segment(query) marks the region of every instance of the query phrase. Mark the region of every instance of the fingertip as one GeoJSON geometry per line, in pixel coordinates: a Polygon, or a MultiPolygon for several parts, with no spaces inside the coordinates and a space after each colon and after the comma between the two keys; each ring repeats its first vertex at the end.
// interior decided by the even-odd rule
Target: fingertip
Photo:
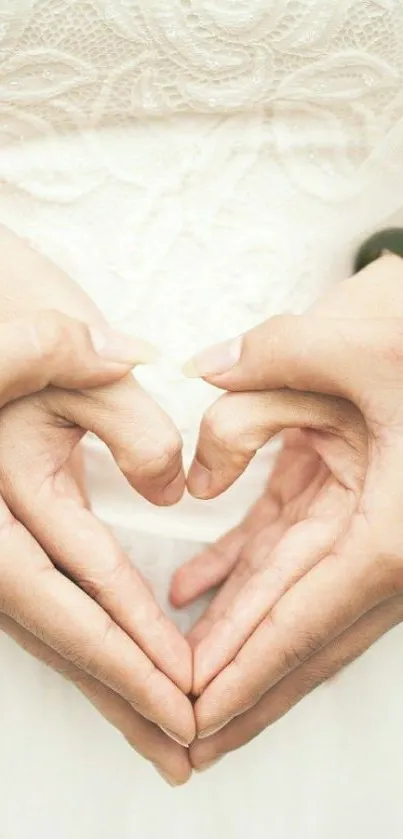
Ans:
{"type": "Polygon", "coordinates": [[[191,570],[185,566],[176,571],[172,580],[170,592],[169,596],[171,604],[176,608],[180,609],[188,605],[198,597],[201,592],[199,588],[196,588],[192,579],[191,570]]]}
{"type": "Polygon", "coordinates": [[[190,678],[188,682],[181,687],[175,685],[176,698],[177,698],[175,709],[172,709],[172,713],[167,714],[165,706],[161,706],[161,711],[160,718],[156,721],[159,727],[171,740],[182,747],[187,748],[194,740],[196,736],[196,726],[192,703],[189,698],[189,694],[191,691],[191,685],[192,679],[190,678]]]}
{"type": "Polygon", "coordinates": [[[138,339],[131,335],[108,328],[97,328],[90,326],[89,331],[90,340],[94,351],[98,357],[107,361],[125,365],[132,367],[141,364],[151,364],[158,360],[160,353],[158,349],[148,341],[138,339]]]}
{"type": "Polygon", "coordinates": [[[174,608],[179,610],[186,606],[189,602],[184,594],[181,590],[180,584],[179,584],[174,581],[172,585],[171,589],[169,593],[169,599],[170,603],[174,608]]]}
{"type": "Polygon", "coordinates": [[[183,785],[185,782],[179,779],[173,774],[155,765],[155,769],[164,782],[168,784],[170,787],[175,788],[183,785]]]}
{"type": "Polygon", "coordinates": [[[208,500],[211,496],[213,485],[213,476],[211,471],[196,458],[192,462],[187,478],[187,487],[190,494],[197,499],[202,500],[208,500]]]}
{"type": "Polygon", "coordinates": [[[241,357],[243,342],[243,335],[234,339],[220,343],[208,348],[197,354],[187,361],[181,371],[189,378],[200,378],[211,379],[229,372],[237,365],[241,357]]]}
{"type": "Polygon", "coordinates": [[[196,740],[192,746],[189,753],[189,757],[193,770],[198,773],[203,772],[211,768],[217,763],[223,759],[226,755],[220,752],[218,748],[217,739],[210,738],[210,740],[196,740]]]}
{"type": "MultiPolygon", "coordinates": [[[[179,787],[184,785],[191,779],[193,768],[190,762],[188,748],[177,746],[170,737],[169,750],[169,757],[167,754],[165,765],[158,765],[153,761],[154,767],[168,785],[172,787],[179,787]]],[[[161,749],[161,762],[166,752],[166,741],[164,750],[161,749]]]]}
{"type": "Polygon", "coordinates": [[[172,506],[178,503],[182,498],[186,489],[186,476],[182,467],[179,473],[163,490],[161,496],[161,506],[172,506]]]}

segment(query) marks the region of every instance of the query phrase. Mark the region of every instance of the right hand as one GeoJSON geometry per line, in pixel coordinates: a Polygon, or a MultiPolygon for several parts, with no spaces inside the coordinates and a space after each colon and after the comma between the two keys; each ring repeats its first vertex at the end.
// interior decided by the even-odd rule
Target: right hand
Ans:
{"type": "MultiPolygon", "coordinates": [[[[106,387],[104,381],[98,380],[99,388],[63,391],[60,386],[72,386],[59,379],[39,394],[21,399],[18,389],[10,397],[16,400],[2,409],[0,416],[0,525],[2,532],[0,607],[2,628],[27,649],[75,681],[109,720],[120,729],[135,748],[154,763],[173,783],[183,783],[191,773],[186,749],[174,741],[173,737],[187,744],[195,737],[194,714],[187,695],[191,684],[191,654],[187,642],[158,607],[148,587],[110,533],[85,507],[78,483],[72,477],[70,465],[80,439],[88,429],[105,441],[132,485],[155,504],[172,503],[180,498],[184,487],[180,437],[169,419],[129,375],[106,387]]],[[[6,317],[38,308],[45,300],[101,330],[105,323],[87,297],[57,269],[8,232],[7,264],[14,268],[10,288],[15,304],[6,317]],[[19,283],[26,282],[32,300],[18,290],[19,308],[15,299],[16,277],[19,283]],[[63,292],[55,299],[54,287],[63,292]],[[30,290],[40,287],[39,297],[30,290]],[[44,295],[43,283],[50,292],[44,295]]],[[[0,279],[0,297],[9,302],[4,272],[0,279]]],[[[59,354],[68,371],[70,362],[59,343],[59,354]]],[[[45,349],[46,363],[54,364],[54,354],[45,349]]],[[[0,231],[0,261],[2,238],[0,231]]]]}
{"type": "MultiPolygon", "coordinates": [[[[203,377],[228,391],[215,405],[202,426],[198,447],[198,463],[211,472],[207,484],[197,486],[198,469],[189,478],[190,488],[208,498],[218,494],[238,477],[257,450],[278,432],[288,428],[287,439],[268,488],[270,520],[256,541],[242,549],[238,563],[230,561],[230,577],[196,631],[194,694],[202,694],[195,706],[199,740],[191,748],[191,759],[198,768],[255,736],[308,692],[374,643],[383,633],[402,620],[403,588],[402,516],[403,485],[400,467],[403,449],[402,364],[403,260],[385,256],[335,288],[306,315],[267,320],[241,338],[239,361],[219,347],[196,360],[199,365],[220,363],[222,374],[203,377]],[[224,357],[233,363],[226,373],[221,366],[224,357]]],[[[181,571],[181,587],[185,593],[191,582],[181,571]]],[[[193,576],[200,571],[197,562],[187,568],[193,576]]],[[[178,603],[178,576],[173,594],[178,603]]],[[[192,594],[201,590],[198,582],[192,594]]]]}

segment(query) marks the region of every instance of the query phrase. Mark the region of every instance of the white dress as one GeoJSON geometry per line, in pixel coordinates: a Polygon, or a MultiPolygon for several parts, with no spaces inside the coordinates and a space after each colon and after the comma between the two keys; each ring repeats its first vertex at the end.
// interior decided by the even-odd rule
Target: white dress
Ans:
{"type": "MultiPolygon", "coordinates": [[[[177,364],[202,345],[236,334],[275,312],[304,309],[326,286],[349,274],[355,247],[372,231],[403,218],[403,0],[15,0],[0,0],[0,221],[26,237],[80,282],[112,322],[160,344],[167,360],[161,368],[142,370],[142,381],[174,418],[184,436],[187,459],[193,446],[201,413],[213,396],[209,388],[180,376],[177,364]]],[[[21,651],[5,636],[0,641],[0,839],[161,839],[245,839],[375,839],[400,837],[403,820],[403,681],[401,673],[403,627],[398,627],[349,668],[319,689],[255,741],[180,789],[170,790],[72,686],[21,651]]],[[[99,444],[88,441],[88,467],[93,504],[152,583],[165,609],[172,570],[241,518],[267,478],[270,455],[259,459],[233,491],[213,504],[186,500],[171,510],[155,510],[128,488],[99,444]]],[[[185,630],[203,606],[174,617],[185,630]]]]}

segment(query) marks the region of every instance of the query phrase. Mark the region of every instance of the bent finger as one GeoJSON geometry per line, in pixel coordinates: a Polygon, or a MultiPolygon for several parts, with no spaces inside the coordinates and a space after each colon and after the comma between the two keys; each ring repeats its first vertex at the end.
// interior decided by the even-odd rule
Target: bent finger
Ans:
{"type": "Polygon", "coordinates": [[[326,645],[387,596],[376,574],[371,577],[372,548],[370,534],[361,532],[365,530],[360,521],[359,527],[361,539],[355,541],[351,538],[342,553],[333,553],[320,562],[281,597],[267,617],[254,632],[231,663],[210,684],[196,704],[198,730],[204,732],[221,727],[232,719],[255,705],[266,691],[326,645]]]}
{"type": "Polygon", "coordinates": [[[60,444],[60,428],[52,426],[45,411],[44,420],[37,409],[36,400],[4,408],[2,433],[0,440],[0,484],[3,496],[17,519],[24,524],[59,569],[91,596],[107,613],[141,648],[150,659],[186,693],[190,690],[192,666],[189,646],[181,634],[158,606],[149,588],[113,535],[85,505],[80,490],[71,474],[70,463],[77,429],[65,430],[60,444]],[[11,444],[15,437],[27,441],[31,467],[28,471],[26,464],[27,448],[11,444]],[[68,455],[67,470],[57,460],[68,455]],[[35,434],[30,438],[30,425],[36,423],[35,434]],[[56,459],[49,456],[54,451],[56,459]]]}
{"type": "Polygon", "coordinates": [[[179,501],[185,489],[185,479],[182,462],[182,440],[173,422],[155,402],[138,384],[133,377],[129,376],[122,381],[113,384],[108,387],[91,389],[79,394],[50,390],[44,398],[49,409],[57,416],[93,433],[108,446],[118,466],[133,488],[154,504],[171,505],[179,501]]]}
{"type": "MultiPolygon", "coordinates": [[[[327,555],[333,547],[344,526],[348,510],[339,514],[315,517],[297,523],[286,532],[276,548],[270,550],[270,544],[263,546],[263,560],[257,561],[252,551],[248,556],[250,569],[249,578],[234,593],[220,617],[216,618],[209,633],[202,639],[194,651],[194,679],[193,692],[199,696],[205,687],[235,656],[246,641],[288,589],[295,584],[327,555]]],[[[333,496],[334,510],[339,509],[337,494],[343,492],[335,486],[333,496]]]]}
{"type": "Polygon", "coordinates": [[[361,431],[362,417],[359,411],[348,401],[317,394],[284,390],[271,392],[231,393],[223,395],[207,412],[202,422],[195,458],[188,474],[187,483],[190,493],[198,498],[213,498],[225,491],[244,471],[258,451],[271,439],[281,431],[291,428],[308,428],[321,431],[328,430],[343,436],[351,434],[355,436],[361,431]]]}
{"type": "Polygon", "coordinates": [[[341,670],[364,653],[373,644],[394,626],[403,621],[403,597],[397,597],[386,601],[370,611],[323,649],[279,682],[263,696],[254,707],[232,721],[213,736],[203,740],[196,740],[189,750],[192,764],[196,769],[200,769],[223,755],[245,745],[282,717],[307,695],[321,684],[334,676],[341,670]]]}
{"type": "Polygon", "coordinates": [[[100,682],[84,673],[10,618],[0,614],[0,629],[31,655],[76,685],[92,704],[110,724],[120,732],[134,750],[151,763],[176,785],[184,783],[189,779],[191,772],[187,751],[162,732],[159,728],[144,718],[127,702],[100,682]]]}
{"type": "Polygon", "coordinates": [[[74,665],[105,684],[127,701],[143,716],[165,729],[174,733],[182,743],[189,743],[194,737],[194,718],[191,704],[179,688],[161,673],[129,636],[88,596],[53,567],[46,555],[25,528],[14,519],[6,508],[2,506],[2,548],[0,558],[0,609],[74,665]]]}
{"type": "MultiPolygon", "coordinates": [[[[251,533],[265,531],[278,514],[278,506],[268,493],[265,493],[253,506],[240,525],[234,528],[214,543],[206,547],[205,550],[179,568],[174,575],[171,588],[171,599],[174,606],[181,608],[209,590],[221,584],[230,575],[236,564],[245,545],[251,538],[251,533]]],[[[187,637],[193,637],[193,631],[187,637]]]]}
{"type": "Polygon", "coordinates": [[[31,493],[29,487],[19,494],[19,506],[26,526],[52,558],[55,565],[65,573],[104,609],[110,616],[139,646],[155,665],[171,679],[186,693],[190,691],[192,675],[192,664],[190,648],[186,640],[158,605],[152,592],[112,534],[90,511],[80,506],[70,499],[56,494],[52,484],[43,485],[39,493],[31,493]]]}

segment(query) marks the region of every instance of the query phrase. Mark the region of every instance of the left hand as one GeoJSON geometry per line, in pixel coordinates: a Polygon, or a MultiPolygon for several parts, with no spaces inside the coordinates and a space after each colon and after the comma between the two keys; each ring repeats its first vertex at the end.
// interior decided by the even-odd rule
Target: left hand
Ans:
{"type": "MultiPolygon", "coordinates": [[[[192,470],[189,479],[190,490],[207,498],[220,493],[241,473],[257,449],[278,431],[289,428],[285,447],[266,495],[241,529],[227,537],[227,546],[238,544],[223,566],[235,569],[192,637],[196,640],[194,692],[201,695],[195,707],[199,739],[190,750],[193,764],[199,768],[248,741],[297,702],[303,695],[358,655],[403,617],[403,561],[401,511],[403,485],[399,465],[403,452],[403,321],[395,315],[403,312],[403,273],[401,261],[387,256],[340,286],[307,316],[269,321],[244,337],[241,360],[227,374],[204,377],[225,389],[250,392],[225,394],[203,423],[197,456],[203,467],[192,470]]],[[[201,580],[192,591],[191,574],[200,573],[203,556],[177,574],[172,591],[175,602],[184,602],[207,586],[201,580]]],[[[209,552],[207,566],[210,582],[219,583],[216,563],[209,552]]]]}
{"type": "Polygon", "coordinates": [[[174,424],[128,373],[136,363],[156,357],[153,348],[132,337],[111,333],[93,302],[66,274],[12,233],[0,226],[0,339],[3,334],[1,404],[0,421],[0,631],[4,631],[40,659],[70,678],[146,759],[151,760],[172,783],[183,783],[192,774],[186,746],[195,736],[194,710],[187,696],[191,687],[192,665],[190,646],[158,605],[148,585],[107,527],[87,507],[75,461],[80,440],[89,429],[105,442],[130,484],[155,504],[172,504],[181,497],[185,484],[181,453],[182,441],[174,424]],[[30,357],[23,358],[17,387],[12,379],[16,371],[12,349],[7,343],[11,319],[24,315],[32,320],[14,325],[30,348],[30,357]],[[73,343],[79,361],[71,368],[65,322],[67,314],[85,324],[73,343]],[[34,374],[30,358],[41,351],[43,360],[34,374]],[[60,313],[40,313],[45,302],[60,313]]]}

